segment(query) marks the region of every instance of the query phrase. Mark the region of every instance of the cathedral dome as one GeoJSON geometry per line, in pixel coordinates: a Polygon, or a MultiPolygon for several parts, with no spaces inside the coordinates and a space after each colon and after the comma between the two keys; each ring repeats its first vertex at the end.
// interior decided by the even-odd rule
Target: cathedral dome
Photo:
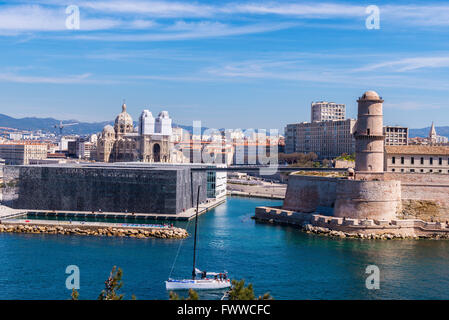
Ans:
{"type": "Polygon", "coordinates": [[[115,133],[114,128],[110,125],[106,125],[105,127],[104,125],[103,132],[104,133],[115,133]]]}
{"type": "Polygon", "coordinates": [[[127,104],[123,103],[122,108],[122,112],[116,117],[115,122],[114,128],[117,133],[128,133],[133,132],[133,122],[132,118],[126,111],[126,105],[127,104]]]}

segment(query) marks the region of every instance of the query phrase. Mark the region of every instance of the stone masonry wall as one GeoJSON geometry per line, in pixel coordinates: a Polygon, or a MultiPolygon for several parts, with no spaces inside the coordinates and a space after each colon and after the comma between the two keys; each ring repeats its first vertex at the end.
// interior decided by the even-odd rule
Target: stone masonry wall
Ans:
{"type": "Polygon", "coordinates": [[[397,214],[401,212],[401,183],[398,181],[372,181],[350,180],[339,180],[337,186],[337,192],[334,212],[334,216],[339,217],[354,218],[361,219],[365,218],[374,219],[395,219],[397,214]]]}
{"type": "Polygon", "coordinates": [[[336,187],[339,179],[315,176],[310,176],[292,174],[289,176],[287,190],[283,206],[284,209],[302,212],[314,212],[318,211],[327,214],[332,214],[333,208],[336,198],[336,187]]]}

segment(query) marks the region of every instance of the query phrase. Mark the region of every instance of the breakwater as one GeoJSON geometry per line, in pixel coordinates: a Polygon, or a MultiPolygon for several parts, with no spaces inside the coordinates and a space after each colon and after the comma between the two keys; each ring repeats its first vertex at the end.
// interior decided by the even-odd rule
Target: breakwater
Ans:
{"type": "Polygon", "coordinates": [[[29,220],[18,219],[16,220],[9,220],[1,221],[0,226],[0,233],[4,232],[15,233],[41,233],[67,235],[105,236],[114,237],[129,237],[142,239],[147,238],[178,239],[182,239],[188,237],[188,233],[185,229],[174,227],[159,225],[141,225],[88,222],[70,222],[63,223],[59,221],[29,220]]]}

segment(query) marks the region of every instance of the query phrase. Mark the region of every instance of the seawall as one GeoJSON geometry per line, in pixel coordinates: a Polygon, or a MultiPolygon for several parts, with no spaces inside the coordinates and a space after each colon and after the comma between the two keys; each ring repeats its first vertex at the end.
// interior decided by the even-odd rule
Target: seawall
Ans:
{"type": "Polygon", "coordinates": [[[67,222],[38,220],[13,219],[9,220],[4,220],[0,222],[0,232],[23,233],[42,233],[68,235],[110,236],[125,237],[129,237],[142,239],[147,238],[182,239],[188,237],[188,233],[185,229],[173,227],[155,227],[140,225],[129,225],[110,223],[84,222],[67,222]]]}
{"type": "Polygon", "coordinates": [[[317,213],[309,213],[297,212],[274,207],[257,207],[255,213],[254,219],[258,221],[271,223],[291,225],[302,229],[307,232],[317,233],[322,234],[339,237],[352,237],[369,239],[420,238],[434,238],[449,239],[449,224],[438,222],[428,222],[417,219],[409,219],[405,220],[397,219],[388,220],[366,219],[358,219],[335,217],[324,215],[317,213]]]}

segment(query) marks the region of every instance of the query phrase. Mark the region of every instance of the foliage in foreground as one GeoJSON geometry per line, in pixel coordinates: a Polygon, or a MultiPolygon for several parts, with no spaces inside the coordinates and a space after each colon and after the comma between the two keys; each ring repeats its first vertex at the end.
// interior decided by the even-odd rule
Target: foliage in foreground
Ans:
{"type": "Polygon", "coordinates": [[[239,281],[235,280],[232,280],[232,286],[230,291],[229,292],[229,300],[268,300],[273,299],[269,293],[266,293],[262,296],[260,296],[256,299],[253,288],[252,284],[249,284],[249,285],[245,287],[245,282],[243,279],[239,281]]]}
{"type": "MultiPolygon", "coordinates": [[[[123,273],[122,269],[114,266],[108,278],[105,282],[105,287],[99,295],[98,300],[124,300],[124,294],[119,294],[118,292],[123,285],[122,279],[123,273]]],[[[232,286],[227,295],[229,300],[269,300],[274,298],[268,293],[266,293],[262,296],[256,298],[252,284],[245,286],[245,282],[243,279],[239,281],[232,279],[232,286]]],[[[199,294],[194,290],[189,288],[188,296],[187,298],[181,297],[176,293],[172,291],[169,292],[169,300],[199,300],[199,294]]],[[[79,300],[79,294],[77,290],[73,288],[71,295],[71,300],[79,300]]],[[[134,295],[132,295],[132,300],[136,299],[134,295]]]]}
{"type": "MultiPolygon", "coordinates": [[[[245,282],[243,279],[239,281],[235,280],[232,280],[232,286],[228,293],[228,299],[231,300],[270,300],[274,298],[268,293],[266,293],[262,296],[260,296],[256,299],[252,283],[245,287],[245,282]]],[[[170,291],[170,300],[199,300],[198,293],[192,289],[189,289],[189,294],[187,298],[180,297],[179,295],[172,291],[170,291]]]]}
{"type": "Polygon", "coordinates": [[[199,300],[199,298],[198,293],[194,290],[193,289],[189,289],[188,296],[187,298],[180,297],[178,294],[172,291],[169,292],[169,300],[199,300]]]}
{"type": "MultiPolygon", "coordinates": [[[[122,269],[114,266],[108,278],[105,282],[105,289],[103,289],[98,298],[98,300],[123,300],[125,294],[119,294],[118,292],[123,285],[122,279],[123,273],[122,269]]],[[[71,298],[73,300],[79,300],[79,294],[77,290],[73,289],[72,291],[71,298]]],[[[135,300],[135,296],[133,294],[132,299],[135,300]]]]}

